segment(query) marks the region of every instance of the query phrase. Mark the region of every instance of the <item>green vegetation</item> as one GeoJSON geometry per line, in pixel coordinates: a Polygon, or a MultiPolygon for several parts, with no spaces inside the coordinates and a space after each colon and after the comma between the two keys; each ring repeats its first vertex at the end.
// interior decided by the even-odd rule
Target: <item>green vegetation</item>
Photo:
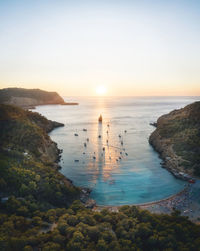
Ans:
{"type": "Polygon", "coordinates": [[[40,157],[41,155],[45,155],[47,161],[53,158],[46,155],[46,151],[47,151],[49,147],[54,147],[55,143],[51,141],[50,137],[48,136],[46,132],[50,132],[54,127],[63,126],[63,124],[48,120],[44,117],[35,112],[25,111],[22,109],[14,106],[6,105],[0,105],[0,147],[4,149],[11,150],[17,150],[22,152],[26,151],[35,156],[40,157]]]}
{"type": "Polygon", "coordinates": [[[0,105],[0,195],[1,199],[0,206],[0,250],[5,251],[30,251],[34,250],[51,251],[60,251],[64,250],[77,251],[122,251],[169,250],[192,251],[200,250],[200,226],[194,224],[185,217],[180,216],[179,211],[174,211],[171,216],[165,215],[156,215],[134,207],[125,206],[120,208],[119,212],[111,212],[104,210],[97,212],[88,209],[79,201],[80,189],[72,185],[70,181],[57,171],[57,167],[50,157],[45,163],[42,150],[37,151],[41,144],[45,148],[47,143],[51,145],[53,143],[47,134],[48,131],[58,125],[46,119],[38,114],[30,112],[12,106],[0,105]]]}
{"type": "MultiPolygon", "coordinates": [[[[185,171],[192,171],[196,175],[200,176],[200,102],[196,102],[189,105],[182,109],[174,111],[168,114],[163,116],[158,119],[157,128],[155,132],[161,137],[160,139],[164,141],[167,146],[173,146],[173,149],[177,155],[181,157],[183,161],[179,164],[184,167],[185,171]]],[[[153,135],[157,135],[154,132],[153,135]]]]}
{"type": "Polygon", "coordinates": [[[75,251],[89,251],[93,250],[102,251],[112,251],[167,250],[194,251],[199,250],[200,242],[200,227],[192,223],[185,217],[179,216],[179,212],[175,211],[171,216],[163,215],[153,215],[146,211],[142,211],[133,206],[123,206],[118,213],[110,212],[106,210],[99,212],[95,212],[85,208],[84,205],[77,201],[72,204],[70,208],[55,208],[44,212],[37,210],[33,211],[32,218],[25,209],[24,202],[11,197],[5,206],[10,213],[0,215],[1,222],[0,233],[0,250],[40,250],[45,251],[49,250],[56,251],[66,250],[75,251]]]}
{"type": "MultiPolygon", "coordinates": [[[[70,181],[57,171],[58,165],[54,162],[59,156],[59,151],[46,132],[58,126],[62,126],[62,124],[50,121],[38,114],[23,110],[14,106],[4,105],[0,105],[0,195],[1,199],[0,208],[1,215],[0,219],[6,224],[10,221],[7,217],[19,216],[19,221],[23,221],[25,225],[20,230],[26,227],[30,219],[34,219],[36,211],[43,212],[58,207],[67,207],[71,204],[73,200],[79,198],[80,189],[73,186],[70,181]],[[55,157],[48,156],[48,147],[53,146],[55,157]],[[44,160],[44,154],[46,160],[44,160]]],[[[5,237],[4,231],[10,231],[8,226],[2,231],[1,240],[5,237]]],[[[2,245],[0,250],[4,250],[2,245]]],[[[10,250],[19,250],[14,248],[10,250]]]]}
{"type": "Polygon", "coordinates": [[[45,165],[41,162],[37,161],[33,158],[27,159],[29,158],[25,157],[17,151],[14,151],[11,155],[10,151],[7,155],[5,152],[1,152],[0,157],[0,185],[2,197],[13,196],[20,198],[28,202],[33,202],[37,204],[37,209],[41,209],[43,208],[47,209],[54,206],[66,206],[70,204],[73,199],[78,197],[79,193],[79,189],[71,185],[71,182],[68,180],[53,167],[50,165],[45,165]]]}

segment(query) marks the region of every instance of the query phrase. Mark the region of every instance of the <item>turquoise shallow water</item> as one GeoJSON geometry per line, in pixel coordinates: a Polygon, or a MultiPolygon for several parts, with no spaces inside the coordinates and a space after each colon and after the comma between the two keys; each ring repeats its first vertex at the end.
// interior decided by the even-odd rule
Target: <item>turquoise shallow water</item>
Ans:
{"type": "Polygon", "coordinates": [[[144,203],[162,199],[180,191],[183,187],[185,183],[174,178],[169,172],[162,168],[160,164],[161,160],[158,155],[148,143],[149,136],[155,128],[148,124],[155,121],[160,116],[174,109],[180,108],[200,98],[196,97],[175,97],[171,98],[155,97],[140,97],[113,98],[109,97],[105,98],[83,98],[75,97],[72,99],[65,99],[79,102],[80,106],[66,106],[56,105],[38,106],[35,110],[50,119],[64,123],[65,127],[56,129],[49,134],[53,140],[58,143],[58,147],[63,149],[61,164],[62,168],[61,172],[73,181],[75,185],[89,187],[92,189],[91,197],[95,199],[99,205],[118,205],[144,203]],[[98,117],[101,113],[103,117],[103,123],[99,126],[98,117]],[[79,136],[73,136],[76,132],[79,136]],[[83,145],[87,142],[87,148],[83,145]],[[84,127],[88,131],[83,131],[84,127]],[[127,133],[123,132],[127,129],[127,133]],[[97,137],[101,134],[101,138],[97,137]]]}

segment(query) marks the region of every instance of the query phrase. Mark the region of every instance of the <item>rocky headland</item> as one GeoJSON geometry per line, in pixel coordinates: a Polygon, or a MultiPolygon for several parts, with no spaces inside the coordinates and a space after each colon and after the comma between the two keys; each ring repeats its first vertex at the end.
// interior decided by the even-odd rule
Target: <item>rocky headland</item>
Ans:
{"type": "Polygon", "coordinates": [[[57,166],[56,161],[57,163],[60,157],[61,150],[57,148],[57,143],[53,142],[47,133],[58,127],[64,126],[64,124],[49,120],[42,116],[37,113],[24,110],[15,106],[5,105],[0,105],[0,140],[1,138],[0,146],[6,149],[21,151],[25,152],[25,154],[34,156],[38,158],[45,163],[50,163],[55,166],[57,166]]]}
{"type": "Polygon", "coordinates": [[[150,135],[149,142],[160,155],[163,160],[162,165],[167,169],[174,175],[178,178],[186,180],[190,180],[193,176],[200,176],[200,102],[196,102],[181,109],[172,111],[168,114],[161,116],[157,121],[156,126],[156,130],[150,135]]]}
{"type": "Polygon", "coordinates": [[[5,89],[1,89],[0,92],[0,103],[2,104],[6,104],[18,106],[27,109],[32,108],[32,110],[35,106],[42,105],[56,104],[67,105],[78,105],[78,103],[66,102],[64,100],[57,92],[49,92],[38,89],[34,89],[14,88],[7,88],[5,89]]]}
{"type": "MultiPolygon", "coordinates": [[[[24,173],[29,173],[34,172],[34,175],[40,178],[37,185],[38,187],[36,194],[40,192],[40,197],[42,193],[40,190],[44,190],[45,193],[49,193],[50,188],[48,186],[52,186],[52,196],[56,193],[57,187],[59,190],[59,203],[66,206],[74,199],[80,199],[88,207],[90,207],[92,201],[89,197],[91,190],[86,188],[79,188],[74,186],[71,180],[66,177],[58,171],[60,169],[59,162],[61,156],[62,150],[57,147],[57,143],[51,140],[48,134],[50,132],[56,128],[65,126],[64,124],[46,119],[45,117],[35,112],[25,110],[16,106],[0,104],[0,172],[1,170],[1,165],[8,166],[0,179],[0,187],[4,183],[4,188],[0,191],[0,196],[9,196],[9,193],[23,197],[23,193],[20,192],[21,186],[24,187],[30,177],[23,177],[24,173]],[[9,174],[13,184],[18,183],[14,188],[9,191],[11,186],[9,179],[7,176],[7,171],[9,174]],[[47,191],[45,191],[44,185],[46,181],[47,178],[48,184],[47,187],[47,191]],[[14,171],[16,167],[20,174],[16,175],[14,171]],[[52,178],[53,180],[52,184],[49,184],[52,178]],[[18,178],[21,182],[17,181],[18,178]],[[1,162],[2,159],[3,165],[1,162]]],[[[51,196],[48,197],[52,200],[51,196]]]]}

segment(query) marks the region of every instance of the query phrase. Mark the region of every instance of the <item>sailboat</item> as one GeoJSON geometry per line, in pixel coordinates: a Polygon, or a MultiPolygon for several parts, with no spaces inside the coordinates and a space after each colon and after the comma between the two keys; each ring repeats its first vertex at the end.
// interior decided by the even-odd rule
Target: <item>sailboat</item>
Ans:
{"type": "Polygon", "coordinates": [[[102,124],[102,115],[100,115],[98,120],[100,124],[101,122],[102,124]]]}

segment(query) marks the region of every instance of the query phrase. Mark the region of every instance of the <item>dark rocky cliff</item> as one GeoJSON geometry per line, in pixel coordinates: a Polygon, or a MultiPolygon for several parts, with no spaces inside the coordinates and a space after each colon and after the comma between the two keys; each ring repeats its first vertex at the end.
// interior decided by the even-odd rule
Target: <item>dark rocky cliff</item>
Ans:
{"type": "Polygon", "coordinates": [[[173,111],[166,115],[160,117],[157,122],[157,127],[155,131],[151,134],[149,141],[153,146],[155,150],[159,152],[164,161],[164,166],[178,177],[181,177],[186,179],[190,177],[184,174],[200,176],[200,102],[196,102],[181,109],[173,111]]]}

